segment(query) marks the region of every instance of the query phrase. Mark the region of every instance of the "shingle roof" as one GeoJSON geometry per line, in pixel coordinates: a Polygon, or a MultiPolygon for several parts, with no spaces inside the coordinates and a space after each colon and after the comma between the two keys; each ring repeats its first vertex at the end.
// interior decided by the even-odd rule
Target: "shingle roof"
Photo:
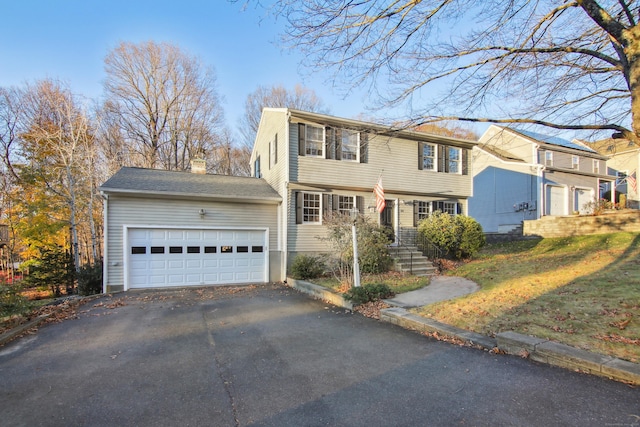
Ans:
{"type": "Polygon", "coordinates": [[[163,196],[176,196],[232,200],[250,200],[254,202],[280,202],[282,197],[263,179],[258,178],[194,173],[129,167],[123,167],[98,189],[106,193],[120,193],[163,196]]]}
{"type": "Polygon", "coordinates": [[[567,148],[596,153],[596,151],[588,147],[566,140],[558,137],[550,136],[534,132],[517,129],[511,129],[523,135],[541,142],[562,147],[567,148]]]}

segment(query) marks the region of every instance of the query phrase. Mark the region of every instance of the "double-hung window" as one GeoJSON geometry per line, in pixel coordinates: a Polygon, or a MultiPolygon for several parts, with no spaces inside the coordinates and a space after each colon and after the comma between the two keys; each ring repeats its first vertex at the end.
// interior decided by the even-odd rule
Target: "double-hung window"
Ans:
{"type": "Polygon", "coordinates": [[[426,143],[422,145],[422,169],[425,170],[435,171],[437,162],[437,146],[433,144],[426,144],[426,143]]]}
{"type": "Polygon", "coordinates": [[[356,206],[355,201],[355,196],[343,196],[341,195],[337,197],[338,206],[333,208],[339,213],[345,215],[350,215],[353,210],[356,206]]]}
{"type": "Polygon", "coordinates": [[[579,156],[575,155],[572,155],[572,169],[579,169],[579,156]]]}
{"type": "Polygon", "coordinates": [[[458,174],[462,172],[461,163],[462,165],[462,158],[461,149],[456,147],[448,147],[448,172],[454,174],[458,174]]]}
{"type": "Polygon", "coordinates": [[[545,166],[553,166],[553,152],[551,151],[545,151],[545,166]]]}
{"type": "Polygon", "coordinates": [[[343,129],[340,133],[340,148],[341,152],[340,155],[342,160],[351,161],[359,161],[359,132],[345,130],[343,129]]]}
{"type": "Polygon", "coordinates": [[[594,159],[593,162],[593,173],[598,174],[600,173],[600,165],[599,160],[594,159]]]}
{"type": "Polygon", "coordinates": [[[321,194],[317,193],[308,193],[304,192],[306,193],[302,193],[302,223],[307,224],[320,224],[321,220],[321,194]]]}
{"type": "Polygon", "coordinates": [[[324,157],[325,135],[325,130],[323,127],[319,127],[310,125],[305,125],[305,155],[310,156],[320,157],[324,157]]]}
{"type": "Polygon", "coordinates": [[[432,204],[431,202],[423,201],[416,201],[417,204],[415,208],[416,212],[416,222],[418,222],[428,217],[431,213],[432,208],[432,204]]]}

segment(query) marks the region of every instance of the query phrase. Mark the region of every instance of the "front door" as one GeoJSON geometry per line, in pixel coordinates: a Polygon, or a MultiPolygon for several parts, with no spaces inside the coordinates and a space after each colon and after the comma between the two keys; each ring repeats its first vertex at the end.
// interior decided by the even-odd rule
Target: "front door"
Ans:
{"type": "Polygon", "coordinates": [[[394,215],[395,207],[394,200],[385,200],[386,205],[384,209],[380,214],[380,225],[386,229],[389,235],[390,243],[395,243],[395,226],[394,215]]]}

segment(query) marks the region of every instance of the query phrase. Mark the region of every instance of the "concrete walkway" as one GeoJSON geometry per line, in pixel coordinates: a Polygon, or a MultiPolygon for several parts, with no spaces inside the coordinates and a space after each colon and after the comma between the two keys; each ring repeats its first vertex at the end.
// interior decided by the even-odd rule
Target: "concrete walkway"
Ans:
{"type": "Polygon", "coordinates": [[[387,304],[398,307],[407,308],[425,306],[437,302],[452,299],[478,291],[481,288],[476,283],[464,278],[448,276],[433,276],[429,285],[420,289],[396,295],[393,299],[384,300],[387,304]]]}

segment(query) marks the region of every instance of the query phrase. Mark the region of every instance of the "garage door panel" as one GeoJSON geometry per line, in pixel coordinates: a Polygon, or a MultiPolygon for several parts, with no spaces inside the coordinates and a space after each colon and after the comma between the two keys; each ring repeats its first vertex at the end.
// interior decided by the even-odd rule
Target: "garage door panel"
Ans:
{"type": "Polygon", "coordinates": [[[268,255],[264,249],[266,235],[264,231],[256,230],[203,230],[181,229],[133,229],[128,229],[128,267],[129,287],[151,287],[258,282],[265,282],[265,262],[268,255]]]}

